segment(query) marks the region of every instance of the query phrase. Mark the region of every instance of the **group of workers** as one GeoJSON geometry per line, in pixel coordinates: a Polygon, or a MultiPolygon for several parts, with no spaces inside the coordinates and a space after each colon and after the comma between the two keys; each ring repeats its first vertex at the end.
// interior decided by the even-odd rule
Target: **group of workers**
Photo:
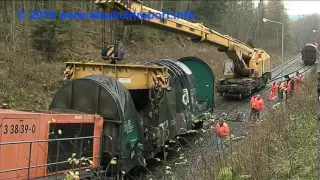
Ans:
{"type": "Polygon", "coordinates": [[[291,78],[287,75],[285,77],[286,80],[283,82],[277,82],[279,83],[274,82],[271,87],[270,92],[268,98],[269,101],[274,101],[276,98],[276,92],[277,94],[278,100],[281,101],[284,99],[284,94],[286,97],[286,99],[291,97],[293,94],[293,93],[297,88],[304,80],[304,77],[297,71],[295,76],[291,78]]]}
{"type": "MultiPolygon", "coordinates": [[[[295,76],[291,78],[287,75],[285,77],[286,80],[283,82],[273,83],[270,89],[270,92],[268,98],[269,101],[274,101],[276,98],[276,93],[278,97],[279,102],[283,100],[285,94],[286,99],[292,96],[293,92],[296,91],[297,87],[304,81],[304,77],[297,71],[295,76]]],[[[229,125],[225,122],[223,118],[222,117],[216,125],[216,133],[219,151],[223,149],[224,149],[224,142],[229,136],[230,138],[230,132],[229,125]]],[[[260,121],[260,113],[264,108],[265,104],[263,98],[259,95],[254,95],[250,100],[251,108],[251,112],[249,120],[251,121],[253,117],[255,122],[257,120],[260,121]]]]}

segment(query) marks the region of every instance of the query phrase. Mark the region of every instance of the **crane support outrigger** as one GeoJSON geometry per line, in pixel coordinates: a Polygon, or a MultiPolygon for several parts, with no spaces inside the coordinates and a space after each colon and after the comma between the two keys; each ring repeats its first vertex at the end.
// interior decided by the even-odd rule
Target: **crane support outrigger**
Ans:
{"type": "MultiPolygon", "coordinates": [[[[254,91],[259,89],[265,85],[271,77],[270,66],[270,57],[264,50],[257,48],[253,48],[242,42],[227,35],[224,35],[216,31],[206,27],[200,23],[193,23],[183,19],[178,19],[171,16],[163,16],[160,18],[145,19],[140,16],[134,18],[129,20],[122,20],[125,25],[145,25],[151,27],[185,35],[190,37],[193,42],[205,42],[218,47],[218,51],[226,53],[229,59],[224,62],[224,78],[219,80],[218,85],[217,92],[221,95],[225,97],[235,96],[241,99],[246,96],[250,95],[254,91]]],[[[95,4],[102,8],[103,12],[111,12],[115,10],[122,12],[127,12],[139,14],[143,13],[164,14],[163,12],[144,6],[142,2],[138,0],[96,0],[95,4]]],[[[103,45],[102,54],[103,59],[108,59],[119,60],[123,59],[124,52],[120,50],[124,47],[113,39],[111,45],[103,45]]],[[[104,18],[103,24],[104,26],[106,20],[104,18]]],[[[103,38],[105,35],[103,31],[103,33],[103,38]]]]}

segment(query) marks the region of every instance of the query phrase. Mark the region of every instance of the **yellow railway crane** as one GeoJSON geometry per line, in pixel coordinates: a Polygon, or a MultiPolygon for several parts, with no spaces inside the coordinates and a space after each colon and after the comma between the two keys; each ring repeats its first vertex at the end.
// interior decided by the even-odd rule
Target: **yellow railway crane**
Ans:
{"type": "MultiPolygon", "coordinates": [[[[164,13],[143,5],[142,1],[136,0],[96,0],[95,4],[102,8],[103,12],[112,12],[116,10],[120,12],[128,12],[133,14],[141,14],[129,20],[124,18],[123,21],[124,25],[143,25],[189,36],[193,42],[205,42],[218,47],[218,51],[226,53],[229,59],[224,61],[224,78],[219,80],[217,90],[218,93],[224,97],[235,96],[240,99],[263,87],[271,77],[270,64],[270,56],[262,49],[251,47],[240,41],[227,35],[224,35],[216,31],[206,27],[200,23],[193,23],[183,19],[178,19],[164,13]],[[161,18],[151,18],[147,19],[141,15],[143,13],[148,14],[152,13],[156,16],[161,14],[161,18]]],[[[67,62],[67,71],[73,68],[79,70],[76,76],[74,71],[65,73],[67,79],[72,78],[83,77],[92,73],[80,68],[79,66],[84,67],[92,66],[101,69],[105,68],[114,69],[117,67],[122,68],[138,68],[143,73],[145,71],[146,66],[120,65],[87,63],[87,64],[71,62],[67,62]]],[[[122,44],[114,39],[113,38],[111,45],[107,46],[103,45],[102,54],[103,59],[120,60],[125,58],[122,44]]],[[[153,70],[159,72],[158,74],[154,73],[150,73],[149,79],[145,80],[152,83],[152,79],[158,78],[162,83],[162,87],[167,87],[167,69],[156,66],[152,67],[147,66],[153,70]]],[[[118,76],[117,73],[109,73],[108,75],[118,76]]],[[[140,88],[150,88],[148,87],[143,87],[145,83],[141,83],[140,88]]],[[[137,87],[126,87],[130,89],[140,89],[137,87]]],[[[104,40],[105,32],[103,32],[103,42],[104,40]]],[[[106,20],[104,18],[103,25],[104,26],[106,20]]],[[[137,78],[138,83],[140,78],[137,78]]]]}

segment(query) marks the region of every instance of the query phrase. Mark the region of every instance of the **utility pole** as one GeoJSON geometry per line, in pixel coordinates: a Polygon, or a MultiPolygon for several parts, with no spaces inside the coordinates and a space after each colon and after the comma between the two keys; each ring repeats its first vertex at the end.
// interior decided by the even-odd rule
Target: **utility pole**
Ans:
{"type": "MultiPolygon", "coordinates": [[[[282,28],[282,46],[281,50],[282,54],[281,52],[282,56],[282,59],[281,57],[282,61],[281,63],[283,64],[284,62],[284,34],[283,23],[275,21],[270,20],[265,18],[263,18],[263,22],[272,22],[278,24],[280,24],[282,28]]],[[[283,73],[282,75],[283,71],[282,69],[281,76],[282,77],[283,73]]]]}

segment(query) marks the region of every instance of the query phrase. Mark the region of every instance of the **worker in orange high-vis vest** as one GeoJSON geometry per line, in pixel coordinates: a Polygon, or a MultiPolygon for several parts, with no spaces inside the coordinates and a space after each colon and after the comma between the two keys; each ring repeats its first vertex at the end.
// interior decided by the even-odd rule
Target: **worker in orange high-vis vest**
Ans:
{"type": "MultiPolygon", "coordinates": [[[[299,84],[299,77],[296,75],[293,77],[294,90],[295,92],[298,88],[299,84]]],[[[298,73],[300,72],[295,73],[297,74],[298,73]]]]}
{"type": "Polygon", "coordinates": [[[278,92],[278,100],[281,101],[283,100],[283,96],[286,89],[286,83],[285,82],[281,82],[279,83],[278,92]]]}
{"type": "Polygon", "coordinates": [[[300,75],[299,71],[297,71],[295,77],[294,76],[295,81],[294,82],[297,88],[300,84],[302,84],[305,78],[301,75],[300,75]]]}
{"type": "Polygon", "coordinates": [[[218,123],[216,125],[216,134],[217,140],[218,150],[221,151],[225,148],[225,144],[224,146],[225,140],[230,136],[229,132],[230,133],[229,125],[225,122],[224,121],[223,119],[220,119],[218,123]]]}
{"type": "Polygon", "coordinates": [[[259,95],[254,102],[253,105],[253,109],[255,109],[255,120],[261,121],[260,116],[261,111],[264,109],[264,101],[259,95]]]}
{"type": "Polygon", "coordinates": [[[273,82],[272,86],[271,86],[268,98],[268,102],[269,101],[275,100],[276,96],[276,93],[278,89],[278,84],[275,82],[273,82]]]}
{"type": "Polygon", "coordinates": [[[252,105],[252,102],[256,99],[258,95],[255,95],[251,97],[250,102],[252,105]]]}
{"type": "Polygon", "coordinates": [[[251,119],[254,115],[255,113],[255,109],[253,108],[253,104],[255,101],[257,97],[258,96],[260,95],[255,95],[251,97],[250,101],[251,113],[249,119],[250,121],[251,119]]]}
{"type": "Polygon", "coordinates": [[[293,93],[295,89],[294,83],[295,79],[293,78],[289,78],[288,80],[287,78],[286,89],[286,98],[288,98],[292,97],[293,93]]]}

